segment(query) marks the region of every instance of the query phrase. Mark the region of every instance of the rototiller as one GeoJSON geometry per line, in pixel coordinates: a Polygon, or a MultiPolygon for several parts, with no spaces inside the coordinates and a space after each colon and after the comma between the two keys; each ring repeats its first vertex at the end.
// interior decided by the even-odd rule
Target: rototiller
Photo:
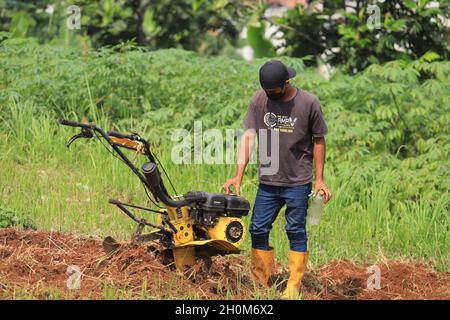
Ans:
{"type": "MultiPolygon", "coordinates": [[[[98,138],[107,149],[126,164],[140,180],[144,187],[147,196],[160,210],[125,203],[111,198],[108,203],[114,204],[129,217],[138,224],[137,228],[132,238],[132,242],[151,242],[159,246],[158,250],[171,254],[177,270],[184,271],[195,264],[197,257],[210,257],[216,255],[239,253],[239,248],[244,240],[246,229],[241,217],[248,215],[250,207],[249,201],[240,196],[198,191],[190,191],[180,196],[170,196],[163,182],[158,166],[160,167],[176,193],[175,189],[163,166],[156,156],[151,152],[149,143],[136,133],[128,134],[112,131],[106,133],[94,123],[82,123],[61,119],[59,123],[63,125],[81,128],[81,133],[73,136],[67,143],[67,149],[77,138],[98,138]],[[130,149],[146,156],[147,160],[139,171],[120,148],[130,149]],[[157,224],[150,223],[146,219],[137,217],[127,208],[133,208],[158,214],[157,224]],[[143,233],[144,227],[149,227],[153,230],[148,233],[143,233]],[[103,143],[102,139],[106,140],[112,149],[103,143]],[[161,201],[165,206],[160,206],[161,201]]],[[[104,242],[105,251],[111,251],[117,243],[111,237],[107,237],[104,242]]]]}

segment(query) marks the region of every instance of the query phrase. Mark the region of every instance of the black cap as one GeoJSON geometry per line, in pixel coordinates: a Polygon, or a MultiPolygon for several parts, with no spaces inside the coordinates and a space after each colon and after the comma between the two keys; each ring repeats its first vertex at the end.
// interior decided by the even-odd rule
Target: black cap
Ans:
{"type": "Polygon", "coordinates": [[[259,74],[260,83],[263,88],[273,88],[282,86],[287,80],[296,76],[296,71],[292,68],[287,68],[281,61],[277,60],[270,60],[263,65],[260,69],[259,74]]]}

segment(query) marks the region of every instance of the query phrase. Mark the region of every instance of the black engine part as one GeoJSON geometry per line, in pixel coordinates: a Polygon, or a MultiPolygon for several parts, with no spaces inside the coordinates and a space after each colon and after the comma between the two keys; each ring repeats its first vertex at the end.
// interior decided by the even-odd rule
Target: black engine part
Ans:
{"type": "Polygon", "coordinates": [[[250,205],[249,201],[242,197],[235,195],[230,195],[218,193],[212,193],[192,191],[185,194],[184,197],[185,199],[196,198],[201,198],[205,199],[197,203],[196,207],[203,212],[214,213],[218,215],[223,215],[227,216],[236,217],[246,216],[250,209],[250,205]],[[199,193],[201,193],[203,197],[199,197],[199,193]]]}
{"type": "Polygon", "coordinates": [[[239,241],[242,237],[244,233],[243,227],[242,223],[241,223],[237,221],[232,221],[234,222],[229,223],[226,229],[225,233],[228,241],[232,242],[230,243],[235,243],[239,241]]]}

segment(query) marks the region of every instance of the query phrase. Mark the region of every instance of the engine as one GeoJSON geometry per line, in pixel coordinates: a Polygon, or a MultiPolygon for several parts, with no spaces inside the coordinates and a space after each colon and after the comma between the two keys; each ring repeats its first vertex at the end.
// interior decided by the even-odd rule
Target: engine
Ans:
{"type": "Polygon", "coordinates": [[[235,195],[229,195],[217,193],[197,192],[192,191],[185,194],[183,198],[189,198],[193,196],[198,197],[201,193],[203,200],[192,206],[190,211],[190,215],[197,223],[198,232],[204,231],[204,237],[208,238],[224,240],[234,243],[240,243],[244,236],[245,232],[245,228],[242,222],[241,218],[247,215],[250,209],[250,205],[249,201],[242,197],[235,195]]]}
{"type": "MultiPolygon", "coordinates": [[[[146,179],[148,186],[154,195],[166,205],[172,222],[168,221],[176,231],[175,234],[178,244],[184,244],[194,240],[214,240],[216,245],[220,247],[222,241],[232,244],[233,249],[240,247],[245,237],[245,228],[242,219],[242,217],[247,215],[250,209],[250,204],[245,198],[235,195],[230,195],[218,193],[211,193],[200,191],[192,191],[188,192],[183,195],[183,200],[173,200],[168,194],[162,181],[156,164],[152,162],[147,162],[142,166],[142,171],[146,179]]],[[[225,246],[223,249],[229,251],[230,247],[225,246]]]]}

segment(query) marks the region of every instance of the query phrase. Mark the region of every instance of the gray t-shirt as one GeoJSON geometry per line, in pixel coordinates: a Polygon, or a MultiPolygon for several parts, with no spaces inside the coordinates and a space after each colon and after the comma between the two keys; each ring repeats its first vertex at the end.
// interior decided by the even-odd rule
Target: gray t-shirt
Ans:
{"type": "Polygon", "coordinates": [[[254,93],[243,122],[244,129],[255,129],[258,135],[259,140],[260,160],[263,140],[267,143],[264,150],[270,157],[271,153],[271,138],[270,129],[278,133],[279,157],[278,171],[274,174],[262,175],[261,168],[269,165],[260,163],[259,178],[259,183],[278,186],[296,186],[306,184],[312,181],[313,149],[312,137],[324,137],[328,132],[327,126],[323,116],[319,100],[313,95],[298,88],[296,96],[289,101],[285,102],[268,100],[264,90],[260,89],[254,93]],[[261,138],[262,133],[266,135],[266,139],[261,138]]]}

